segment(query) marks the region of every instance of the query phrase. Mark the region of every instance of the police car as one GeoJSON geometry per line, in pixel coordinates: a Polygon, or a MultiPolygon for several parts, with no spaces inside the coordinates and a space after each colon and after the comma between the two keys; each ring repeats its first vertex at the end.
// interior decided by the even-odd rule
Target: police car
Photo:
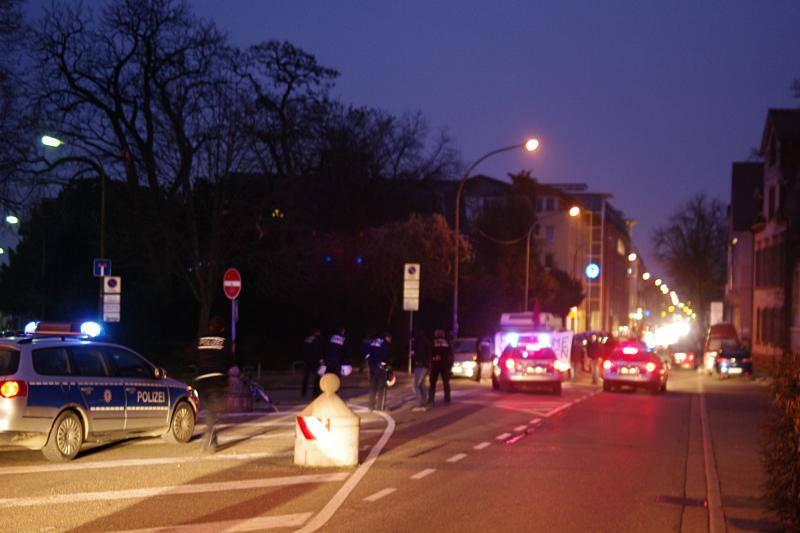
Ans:
{"type": "MultiPolygon", "coordinates": [[[[166,376],[166,372],[131,350],[119,345],[98,341],[87,335],[75,334],[70,325],[40,323],[37,327],[26,327],[26,334],[0,338],[0,445],[12,445],[41,450],[46,458],[53,461],[68,461],[75,457],[85,442],[103,442],[139,436],[162,436],[166,441],[186,443],[190,440],[194,432],[198,408],[198,395],[190,386],[166,376]]],[[[100,327],[84,325],[81,329],[98,331],[100,327]]]]}

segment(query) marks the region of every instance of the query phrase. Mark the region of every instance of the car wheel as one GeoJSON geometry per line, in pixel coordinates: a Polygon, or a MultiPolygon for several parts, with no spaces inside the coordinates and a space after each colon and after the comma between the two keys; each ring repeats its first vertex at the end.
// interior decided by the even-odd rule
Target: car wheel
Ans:
{"type": "Polygon", "coordinates": [[[667,381],[665,380],[663,384],[662,384],[660,389],[662,393],[667,391],[667,381]]]}
{"type": "Polygon", "coordinates": [[[42,452],[49,461],[63,462],[72,460],[78,453],[82,445],[84,437],[84,431],[83,424],[79,416],[74,411],[65,411],[57,417],[51,429],[47,442],[42,450],[42,452]]]}
{"type": "Polygon", "coordinates": [[[194,410],[186,401],[181,401],[175,408],[168,431],[161,436],[165,441],[176,443],[185,443],[190,441],[193,436],[196,422],[194,410]]]}
{"type": "Polygon", "coordinates": [[[652,384],[648,387],[649,392],[652,394],[657,394],[660,392],[661,388],[661,383],[657,382],[652,384]]]}
{"type": "Polygon", "coordinates": [[[492,388],[495,390],[500,390],[499,383],[494,375],[492,377],[492,388]]]}
{"type": "Polygon", "coordinates": [[[603,381],[603,391],[608,392],[612,391],[612,387],[610,383],[606,381],[603,381]]]}
{"type": "Polygon", "coordinates": [[[480,383],[481,377],[481,367],[479,363],[476,368],[475,378],[474,376],[474,378],[476,382],[480,383]]]}
{"type": "Polygon", "coordinates": [[[562,383],[558,382],[560,383],[556,383],[553,387],[553,393],[557,395],[560,395],[562,392],[562,383]]]}

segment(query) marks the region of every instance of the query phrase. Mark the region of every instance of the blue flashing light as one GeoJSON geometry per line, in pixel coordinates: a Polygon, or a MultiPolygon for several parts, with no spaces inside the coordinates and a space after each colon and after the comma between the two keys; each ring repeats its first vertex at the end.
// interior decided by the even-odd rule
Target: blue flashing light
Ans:
{"type": "Polygon", "coordinates": [[[585,269],[585,274],[588,279],[593,280],[600,276],[600,266],[595,263],[589,263],[585,269]]]}
{"type": "Polygon", "coordinates": [[[331,263],[333,259],[331,255],[325,255],[324,258],[324,262],[327,263],[331,263]]]}
{"type": "Polygon", "coordinates": [[[96,337],[102,334],[103,329],[101,325],[95,322],[91,321],[87,321],[80,325],[80,331],[81,333],[90,337],[96,337]]]}
{"type": "Polygon", "coordinates": [[[31,335],[35,333],[39,323],[38,321],[29,321],[24,327],[24,333],[27,335],[31,335]]]}
{"type": "Polygon", "coordinates": [[[356,264],[360,265],[363,264],[364,260],[363,257],[359,256],[355,259],[356,264]]]}

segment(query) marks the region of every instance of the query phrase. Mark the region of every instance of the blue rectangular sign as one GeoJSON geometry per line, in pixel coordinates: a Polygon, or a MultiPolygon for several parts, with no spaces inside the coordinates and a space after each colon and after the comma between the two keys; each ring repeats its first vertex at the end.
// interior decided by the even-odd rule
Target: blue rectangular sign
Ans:
{"type": "Polygon", "coordinates": [[[111,269],[112,263],[110,259],[101,259],[95,258],[93,262],[93,275],[96,277],[110,276],[112,272],[111,269]]]}

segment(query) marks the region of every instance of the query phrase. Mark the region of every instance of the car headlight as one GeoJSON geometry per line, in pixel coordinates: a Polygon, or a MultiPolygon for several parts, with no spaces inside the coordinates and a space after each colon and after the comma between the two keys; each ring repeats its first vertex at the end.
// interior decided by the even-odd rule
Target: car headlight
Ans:
{"type": "Polygon", "coordinates": [[[474,369],[477,365],[478,364],[474,361],[466,361],[461,363],[461,366],[466,369],[474,369]]]}

